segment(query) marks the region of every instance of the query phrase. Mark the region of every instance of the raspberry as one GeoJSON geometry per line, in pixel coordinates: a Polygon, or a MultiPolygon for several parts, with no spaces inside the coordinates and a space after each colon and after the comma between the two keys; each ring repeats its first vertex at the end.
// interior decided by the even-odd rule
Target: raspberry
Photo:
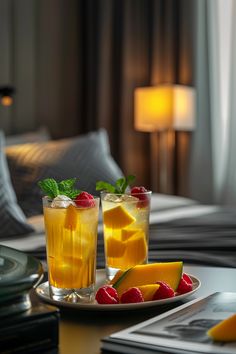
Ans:
{"type": "Polygon", "coordinates": [[[185,279],[184,274],[180,281],[178,287],[176,291],[177,294],[182,294],[192,291],[193,287],[192,280],[191,283],[188,283],[185,279]]]}
{"type": "Polygon", "coordinates": [[[144,302],[144,300],[141,292],[137,287],[134,287],[130,288],[121,295],[120,302],[123,303],[131,303],[144,302]]]}
{"type": "Polygon", "coordinates": [[[142,186],[138,187],[136,186],[131,189],[131,195],[139,199],[139,202],[137,204],[138,207],[143,208],[147,206],[148,206],[149,202],[148,196],[145,194],[144,193],[148,192],[147,191],[145,187],[142,186]]]}
{"type": "Polygon", "coordinates": [[[160,286],[157,290],[153,296],[153,300],[158,300],[168,298],[174,297],[175,295],[175,293],[173,289],[166,283],[162,281],[158,281],[157,284],[160,284],[160,286]]]}
{"type": "Polygon", "coordinates": [[[188,284],[192,284],[193,283],[191,278],[185,273],[183,273],[182,277],[188,284]]]}
{"type": "Polygon", "coordinates": [[[82,191],[79,195],[76,196],[75,201],[75,202],[77,206],[88,207],[93,207],[95,206],[94,197],[90,194],[86,192],[82,191]]]}
{"type": "Polygon", "coordinates": [[[119,301],[117,291],[111,286],[105,286],[107,285],[100,287],[96,293],[95,298],[99,304],[118,304],[119,301]]]}

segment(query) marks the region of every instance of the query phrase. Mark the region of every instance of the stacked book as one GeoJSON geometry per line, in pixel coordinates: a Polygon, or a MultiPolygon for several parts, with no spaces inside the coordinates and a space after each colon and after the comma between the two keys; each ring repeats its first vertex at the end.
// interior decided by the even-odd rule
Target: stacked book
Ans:
{"type": "Polygon", "coordinates": [[[41,263],[35,258],[11,248],[0,245],[0,353],[45,353],[58,347],[58,332],[59,312],[57,308],[37,303],[32,305],[30,295],[31,289],[37,285],[41,280],[43,276],[43,269],[41,263]]]}

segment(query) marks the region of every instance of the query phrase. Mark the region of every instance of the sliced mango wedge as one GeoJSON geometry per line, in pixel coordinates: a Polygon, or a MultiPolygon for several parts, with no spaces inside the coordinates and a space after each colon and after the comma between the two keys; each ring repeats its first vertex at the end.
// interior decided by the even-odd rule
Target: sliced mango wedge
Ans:
{"type": "Polygon", "coordinates": [[[122,229],[121,232],[121,237],[122,241],[126,241],[140,231],[139,229],[122,229]]]}
{"type": "Polygon", "coordinates": [[[171,287],[176,290],[179,284],[182,274],[183,262],[179,261],[180,262],[172,262],[152,263],[143,265],[139,265],[135,266],[125,273],[121,271],[112,279],[110,283],[115,287],[117,291],[119,296],[126,290],[131,287],[138,287],[141,285],[154,284],[158,281],[165,281],[171,287]]]}
{"type": "Polygon", "coordinates": [[[109,254],[109,257],[113,257],[115,258],[123,256],[123,255],[125,251],[125,243],[113,237],[108,237],[107,241],[106,242],[106,251],[108,256],[109,254]]]}
{"type": "Polygon", "coordinates": [[[79,214],[77,210],[73,205],[69,205],[67,209],[66,210],[65,223],[64,225],[66,229],[69,229],[73,231],[75,230],[78,222],[79,214]]]}
{"type": "Polygon", "coordinates": [[[139,286],[138,287],[143,295],[144,301],[152,301],[155,293],[158,289],[161,286],[158,284],[149,284],[145,285],[139,286]]]}
{"type": "Polygon", "coordinates": [[[207,333],[209,337],[210,337],[215,341],[228,342],[232,341],[236,341],[236,314],[233,315],[220,322],[216,325],[210,329],[209,329],[207,333]]]}
{"type": "Polygon", "coordinates": [[[116,207],[105,211],[104,210],[103,217],[103,221],[106,227],[116,229],[124,228],[129,225],[135,221],[135,218],[131,215],[120,205],[116,207]]]}
{"type": "Polygon", "coordinates": [[[141,264],[145,262],[147,257],[147,245],[145,236],[144,232],[141,231],[130,238],[125,242],[125,253],[124,255],[125,259],[125,263],[130,267],[134,266],[138,264],[141,264]]]}

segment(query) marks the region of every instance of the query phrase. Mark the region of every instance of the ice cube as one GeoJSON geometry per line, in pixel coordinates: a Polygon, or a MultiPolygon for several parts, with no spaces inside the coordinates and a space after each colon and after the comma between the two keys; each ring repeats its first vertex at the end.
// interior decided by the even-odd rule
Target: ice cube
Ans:
{"type": "Polygon", "coordinates": [[[70,204],[74,205],[74,202],[68,197],[64,195],[58,195],[58,196],[54,198],[51,204],[51,207],[56,208],[67,208],[70,204]]]}
{"type": "Polygon", "coordinates": [[[121,196],[119,195],[109,193],[104,196],[104,200],[110,202],[120,203],[122,200],[121,196]]]}
{"type": "Polygon", "coordinates": [[[121,199],[121,201],[126,202],[138,202],[139,200],[139,199],[135,197],[128,194],[124,194],[120,197],[121,199]]]}

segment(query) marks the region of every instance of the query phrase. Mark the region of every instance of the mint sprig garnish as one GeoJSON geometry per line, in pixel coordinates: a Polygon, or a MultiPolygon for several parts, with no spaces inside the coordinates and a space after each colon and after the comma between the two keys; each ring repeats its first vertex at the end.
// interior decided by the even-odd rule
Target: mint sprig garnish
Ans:
{"type": "Polygon", "coordinates": [[[44,193],[46,195],[50,198],[52,199],[58,196],[59,195],[64,195],[72,199],[73,199],[81,192],[80,190],[75,188],[74,186],[76,182],[77,178],[74,178],[63,180],[59,182],[52,178],[47,178],[43,180],[38,182],[38,184],[41,189],[44,193]]]}
{"type": "Polygon", "coordinates": [[[96,184],[96,190],[99,191],[105,191],[111,193],[120,194],[124,194],[127,188],[128,187],[134,182],[135,178],[135,176],[133,175],[128,175],[128,176],[123,178],[119,178],[115,183],[115,185],[102,181],[98,181],[96,184]]]}

